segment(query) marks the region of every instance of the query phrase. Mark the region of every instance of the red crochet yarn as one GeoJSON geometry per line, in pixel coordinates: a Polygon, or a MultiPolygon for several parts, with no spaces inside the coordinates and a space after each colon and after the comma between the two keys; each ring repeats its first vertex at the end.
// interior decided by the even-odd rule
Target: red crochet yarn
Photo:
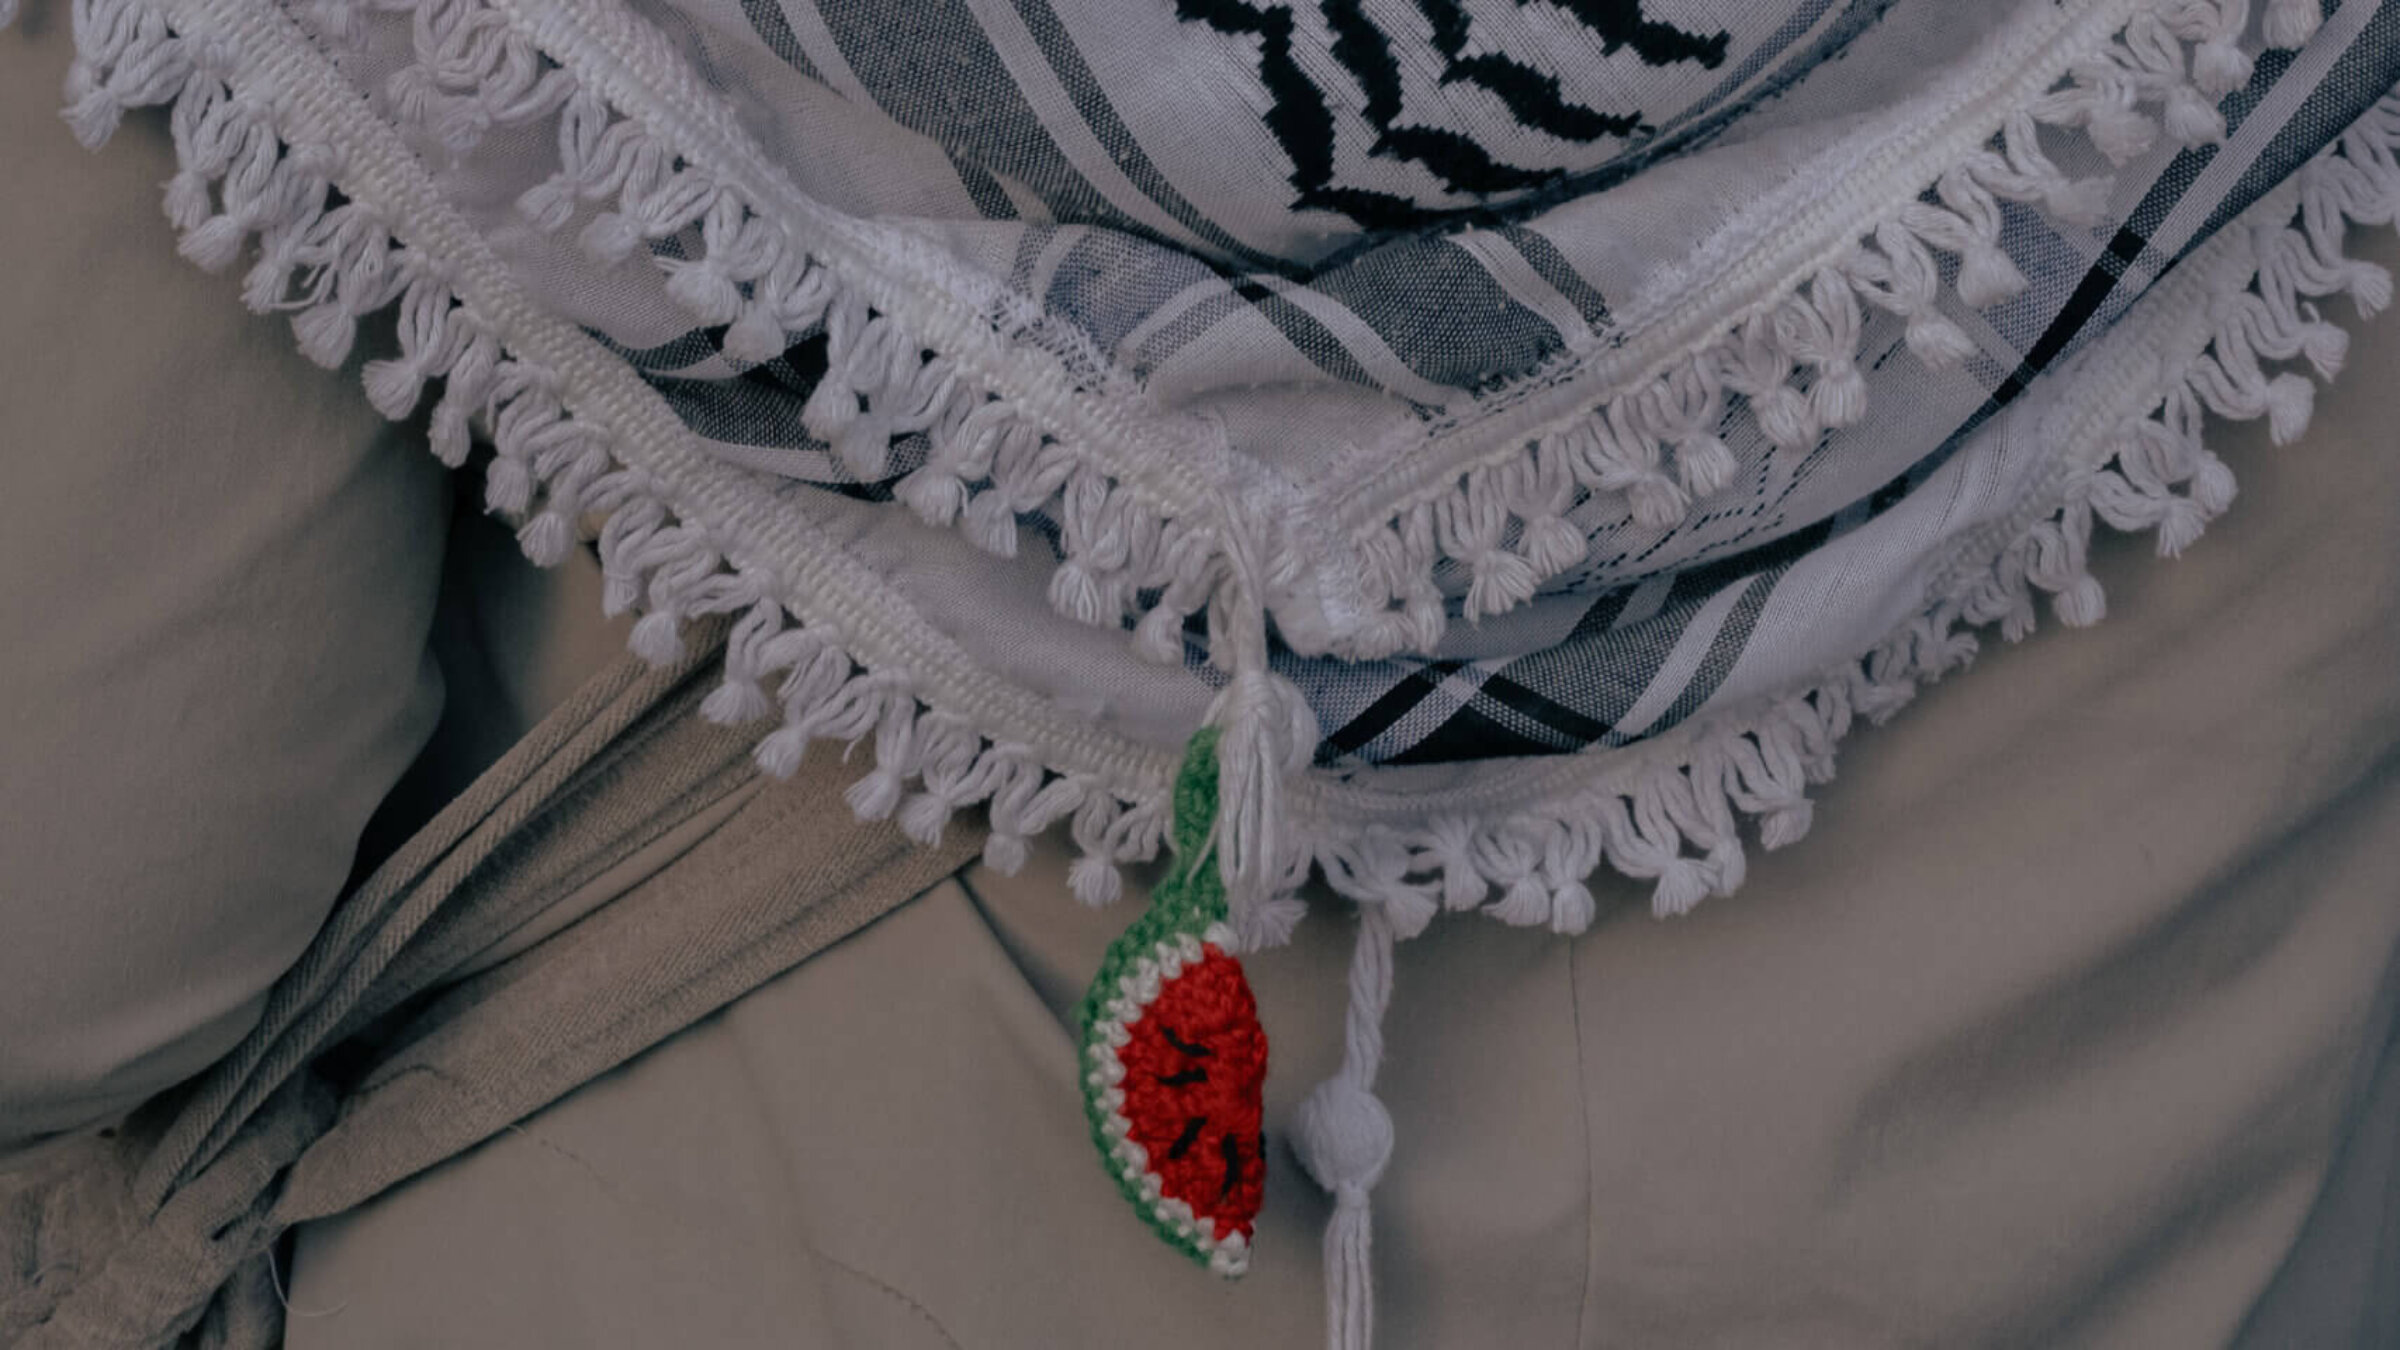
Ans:
{"type": "Polygon", "coordinates": [[[1211,944],[1201,959],[1164,984],[1139,1018],[1126,1028],[1129,1039],[1117,1052],[1125,1070],[1123,1111],[1131,1126],[1128,1137],[1143,1147],[1163,1193],[1213,1221],[1213,1236],[1221,1241],[1236,1232],[1249,1239],[1262,1203],[1265,1173],[1260,1086],[1265,1074],[1267,1041],[1240,964],[1211,944]]]}

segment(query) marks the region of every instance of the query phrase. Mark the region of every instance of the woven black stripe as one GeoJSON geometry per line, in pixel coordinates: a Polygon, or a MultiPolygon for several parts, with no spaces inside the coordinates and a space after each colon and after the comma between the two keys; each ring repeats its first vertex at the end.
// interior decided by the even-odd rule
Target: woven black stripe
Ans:
{"type": "Polygon", "coordinates": [[[1157,237],[1148,226],[1124,213],[1077,169],[1027,100],[964,0],[817,0],[817,10],[838,49],[886,117],[938,144],[955,159],[970,160],[1027,188],[1055,218],[1107,226],[1146,238],[1157,237]]]}
{"type": "Polygon", "coordinates": [[[808,57],[795,33],[790,26],[777,0],[741,0],[741,8],[760,38],[774,54],[806,77],[821,84],[826,82],[808,57]]]}
{"type": "Polygon", "coordinates": [[[1335,377],[1368,388],[1381,388],[1381,384],[1360,364],[1341,340],[1308,312],[1284,296],[1252,278],[1236,278],[1231,283],[1235,294],[1249,302],[1281,331],[1294,347],[1322,370],[1335,377]]]}
{"type": "Polygon", "coordinates": [[[1517,725],[1485,713],[1471,704],[1450,715],[1430,734],[1385,762],[1395,765],[1431,764],[1492,757],[1523,757],[1553,754],[1574,748],[1530,735],[1517,725]]]}
{"type": "MultiPolygon", "coordinates": [[[[2297,130],[2286,134],[2254,159],[2231,193],[2213,209],[2196,238],[2205,238],[2291,173],[2324,144],[2348,128],[2400,82],[2400,4],[2381,3],[2349,47],[2334,61],[2286,125],[2297,130]]],[[[2328,0],[2324,9],[2329,17],[2340,0],[2328,0]]]]}
{"type": "Polygon", "coordinates": [[[1316,758],[1321,762],[1355,753],[1407,715],[1446,678],[1468,664],[1462,661],[1434,661],[1413,669],[1344,726],[1323,739],[1316,758]]]}
{"type": "Polygon", "coordinates": [[[1686,688],[1643,735],[1667,730],[1683,721],[1715,694],[1742,654],[1775,587],[1788,568],[1779,568],[1753,578],[1720,628],[1686,688]]]}
{"type": "Polygon", "coordinates": [[[1133,186],[1209,246],[1236,258],[1248,267],[1280,270],[1288,266],[1278,258],[1257,251],[1227,232],[1184,197],[1152,162],[1131,129],[1126,126],[1082,54],[1047,0],[1015,0],[1016,11],[1072,100],[1081,118],[1133,186]]]}
{"type": "Polygon", "coordinates": [[[1488,698],[1558,733],[1563,743],[1558,749],[1573,750],[1596,742],[1613,731],[1613,724],[1586,716],[1502,674],[1493,674],[1485,679],[1477,692],[1478,699],[1488,698]]]}
{"type": "MultiPolygon", "coordinates": [[[[2128,270],[2138,262],[2150,265],[2145,284],[2153,284],[2220,228],[2327,143],[2393,85],[2400,66],[2400,7],[2386,2],[2336,64],[2366,86],[2381,80],[2368,94],[2329,95],[2333,80],[2323,81],[2268,150],[2260,154],[2206,220],[2170,259],[2150,253],[2150,238],[2221,150],[2217,144],[2184,149],[2155,179],[2057,315],[2012,371],[1952,438],[1972,432],[2021,393],[2076,342],[2109,303],[2128,270]]],[[[2255,60],[2250,82],[2218,103],[2231,138],[2297,59],[2290,51],[2268,51],[2255,60]]]]}
{"type": "Polygon", "coordinates": [[[989,220],[1010,220],[1019,218],[1019,214],[1013,201],[990,173],[971,161],[953,156],[951,160],[952,166],[980,215],[989,220]]]}
{"type": "Polygon", "coordinates": [[[1497,231],[1555,291],[1572,303],[1590,326],[1596,330],[1611,326],[1612,320],[1606,298],[1582,276],[1546,236],[1520,226],[1506,226],[1497,231]]]}

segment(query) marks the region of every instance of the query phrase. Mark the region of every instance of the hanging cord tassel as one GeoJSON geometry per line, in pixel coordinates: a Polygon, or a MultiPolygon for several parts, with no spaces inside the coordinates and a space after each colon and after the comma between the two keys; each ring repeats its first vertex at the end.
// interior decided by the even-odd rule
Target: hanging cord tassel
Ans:
{"type": "Polygon", "coordinates": [[[1238,669],[1212,705],[1206,722],[1220,730],[1220,804],[1217,826],[1217,848],[1238,928],[1283,889],[1285,807],[1283,802],[1285,779],[1306,769],[1319,735],[1313,713],[1291,683],[1267,670],[1262,659],[1257,665],[1238,669]]]}
{"type": "MultiPolygon", "coordinates": [[[[1258,546],[1229,510],[1227,548],[1232,577],[1227,633],[1232,679],[1209,710],[1208,725],[1219,729],[1219,810],[1214,839],[1235,932],[1248,942],[1279,937],[1298,907],[1285,904],[1284,782],[1307,769],[1320,737],[1314,714],[1296,687],[1269,669],[1263,577],[1258,546]]],[[[1298,1111],[1296,1149],[1303,1166],[1336,1203],[1323,1240],[1330,1350],[1371,1350],[1373,1316],[1371,1192],[1387,1164],[1395,1138],[1391,1118],[1372,1089],[1383,1051],[1381,1022],[1391,996],[1394,932],[1381,906],[1363,907],[1351,970],[1342,1068],[1305,1098],[1298,1111]]]]}
{"type": "Polygon", "coordinates": [[[1302,1165],[1336,1203],[1323,1237],[1329,1350],[1369,1350],[1372,1341],[1373,1303],[1370,1194],[1386,1167],[1394,1142],[1394,1127],[1385,1106],[1371,1091],[1383,1051],[1382,1019],[1391,997],[1394,934],[1382,906],[1362,906],[1359,931],[1349,975],[1350,1000],[1346,1015],[1344,1059],[1337,1073],[1318,1085],[1297,1109],[1295,1147],[1302,1165]]]}
{"type": "Polygon", "coordinates": [[[1296,689],[1270,671],[1255,549],[1237,548],[1231,583],[1220,596],[1230,621],[1221,657],[1233,676],[1188,744],[1172,790],[1169,826],[1175,862],[1153,892],[1150,908],[1112,942],[1080,1006],[1085,1106],[1096,1145],[1124,1194],[1160,1235],[1219,1274],[1243,1273],[1266,1180],[1262,1115],[1267,1043],[1237,950],[1276,938],[1277,917],[1295,917],[1285,847],[1283,789],[1285,776],[1304,770],[1317,742],[1317,724],[1296,689]]]}
{"type": "Polygon", "coordinates": [[[1295,906],[1277,903],[1288,886],[1286,875],[1288,813],[1283,801],[1286,780],[1307,770],[1321,737],[1316,717],[1296,687],[1270,669],[1263,581],[1256,542],[1237,523],[1227,525],[1227,554],[1232,578],[1226,602],[1226,663],[1232,677],[1210,707],[1205,724],[1219,729],[1220,798],[1215,841],[1235,932],[1244,947],[1280,941],[1297,915],[1295,906]]]}

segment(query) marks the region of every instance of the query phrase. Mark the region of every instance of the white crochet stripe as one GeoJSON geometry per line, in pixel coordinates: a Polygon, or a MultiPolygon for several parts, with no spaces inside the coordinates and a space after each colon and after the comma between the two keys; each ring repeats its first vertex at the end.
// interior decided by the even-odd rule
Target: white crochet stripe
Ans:
{"type": "Polygon", "coordinates": [[[1062,536],[1048,596],[1056,611],[1088,624],[1136,623],[1135,650],[1157,662],[1181,662],[1185,620],[1210,605],[1241,603],[1227,560],[1232,528],[1262,537],[1267,599],[1294,650],[1360,660],[1434,649],[1449,623],[1435,568],[1456,559],[1472,577],[1462,610],[1470,621],[1518,606],[1585,557],[1589,541],[1563,518],[1580,491],[1620,498],[1645,525],[1671,526],[1731,480],[1736,462],[1717,434],[1731,395],[1742,395],[1768,441],[1791,454],[1865,415],[1866,386],[1857,368],[1864,304],[1901,317],[1910,351],[1929,367],[1955,366],[1973,346],[1941,312],[1940,253],[1958,258],[1957,296],[1978,309],[2020,292],[2027,282],[1998,246],[2001,201],[2035,203],[2069,222],[2097,216],[2110,180],[2069,180],[2041,150],[2037,129],[2078,131],[2117,164],[2146,151],[2160,130],[2191,146],[2223,138],[2214,100],[2247,80],[2249,0],[2110,0],[2045,23],[1997,66],[2006,97],[1970,100],[1928,136],[1939,171],[1912,168],[1844,201],[1846,226],[1805,257],[1781,239],[1711,270],[1771,279],[1729,322],[1717,310],[1704,330],[1633,338],[1634,368],[1582,353],[1427,428],[1431,477],[1374,490],[1346,521],[1341,567],[1364,571],[1364,588],[1338,621],[1312,600],[1311,544],[1238,498],[1242,472],[1204,426],[1147,408],[1131,376],[1031,302],[940,258],[880,255],[788,184],[652,31],[615,13],[540,0],[352,0],[411,15],[418,63],[393,83],[400,114],[461,152],[489,128],[557,116],[559,168],[519,201],[527,219],[555,230],[597,203],[578,241],[595,260],[619,264],[656,239],[697,240],[687,258],[658,257],[668,294],[702,324],[728,325],[724,350],[736,360],[770,360],[793,334],[824,325],[829,368],[803,409],[803,424],[863,481],[886,477],[899,436],[924,435],[931,451],[894,489],[910,510],[1003,556],[1014,555],[1021,515],[1048,513],[1062,536]],[[928,314],[929,296],[972,298],[973,314],[928,314]],[[1134,428],[1155,432],[1147,449],[1125,440],[1134,428]]]}
{"type": "MultiPolygon", "coordinates": [[[[958,808],[982,805],[993,823],[986,858],[1013,871],[1033,834],[1066,821],[1079,850],[1072,886],[1088,904],[1116,898],[1119,864],[1157,855],[1175,757],[1105,734],[974,668],[786,503],[761,506],[752,481],[688,446],[688,433],[632,371],[571,326],[530,306],[401,146],[282,13],[252,0],[78,0],[68,122],[96,145],[128,108],[167,103],[181,169],[165,194],[187,256],[219,268],[256,246],[243,297],[254,309],[286,311],[311,359],[338,365],[360,317],[390,309],[399,323],[400,355],[367,366],[370,395],[385,413],[407,414],[435,379],[434,451],[460,463],[470,418],[487,430],[496,455],[487,493],[536,562],[556,562],[594,515],[611,610],[639,611],[633,649],[654,661],[673,656],[683,620],[733,612],[723,680],[704,712],[728,723],[781,715],[756,749],[765,770],[790,774],[813,739],[872,740],[875,765],[848,793],[855,811],[931,840],[958,808]]],[[[1604,865],[1654,884],[1652,908],[1664,916],[1737,888],[1746,867],[1738,820],[1754,818],[1767,848],[1793,843],[1809,826],[1808,785],[1831,777],[1834,747],[1857,715],[1880,721],[1976,651],[1970,628],[1996,623],[2013,640],[2031,629],[2037,589],[2069,625],[2098,621],[2105,604],[2083,561],[2093,521],[2155,531],[2162,553],[2178,552],[2232,499],[2231,474],[2200,442],[2202,415],[2267,422],[2278,443],[2301,434],[2311,413],[2311,383],[2263,363],[2301,360],[2330,378],[2347,344],[2312,301],[2347,293],[2366,315],[2390,300],[2389,276],[2340,252],[2345,223],[2391,224],[2400,202],[2400,97],[2386,97],[2326,152],[2201,248],[2067,372],[2079,397],[2058,430],[2050,480],[2014,519],[1961,543],[1918,618],[1808,688],[1684,726],[1643,746],[1509,766],[1503,790],[1450,794],[1446,811],[1359,783],[1299,782],[1289,797],[1295,822],[1277,862],[1288,892],[1313,869],[1406,937],[1446,909],[1576,933],[1595,917],[1586,881],[1604,865]]],[[[1300,911],[1289,896],[1234,916],[1237,946],[1281,941],[1300,911]]]]}

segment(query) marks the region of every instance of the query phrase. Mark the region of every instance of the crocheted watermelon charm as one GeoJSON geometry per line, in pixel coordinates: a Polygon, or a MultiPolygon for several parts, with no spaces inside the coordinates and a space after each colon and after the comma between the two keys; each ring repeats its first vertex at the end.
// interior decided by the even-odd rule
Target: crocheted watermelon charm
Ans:
{"type": "Polygon", "coordinates": [[[1217,802],[1216,731],[1207,728],[1193,738],[1178,775],[1173,798],[1175,861],[1145,914],[1111,945],[1081,1005],[1085,1104],[1095,1140],[1121,1189],[1162,1237],[1223,1276],[1244,1272],[1266,1176],[1261,1121],[1267,1042],[1244,971],[1230,951],[1225,890],[1210,843],[1217,802]]]}

